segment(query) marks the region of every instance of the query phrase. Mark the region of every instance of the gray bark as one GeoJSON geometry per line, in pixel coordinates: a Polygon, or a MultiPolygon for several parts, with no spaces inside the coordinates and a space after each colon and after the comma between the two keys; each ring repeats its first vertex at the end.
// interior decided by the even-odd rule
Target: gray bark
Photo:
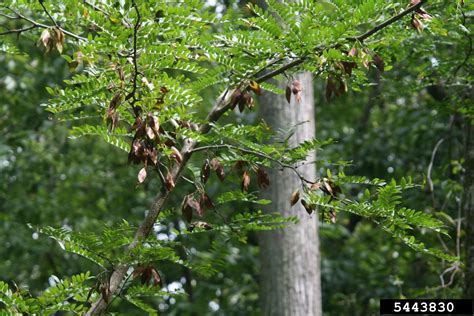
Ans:
{"type": "MultiPolygon", "coordinates": [[[[262,191],[262,196],[273,201],[263,210],[268,213],[278,212],[285,216],[295,216],[299,217],[299,223],[282,229],[261,233],[259,237],[261,259],[261,298],[263,314],[275,316],[281,315],[302,316],[322,315],[321,301],[320,260],[317,214],[309,216],[300,203],[290,208],[290,198],[293,191],[301,186],[299,179],[292,170],[269,170],[270,187],[262,191]]],[[[314,100],[311,74],[305,73],[296,77],[303,84],[303,95],[301,103],[297,103],[293,95],[289,105],[284,96],[267,93],[261,98],[260,115],[274,131],[280,128],[288,129],[297,124],[306,121],[310,121],[298,126],[291,140],[293,146],[304,141],[315,137],[315,123],[314,100]]],[[[316,175],[315,165],[308,165],[297,169],[308,179],[314,179],[316,175]]],[[[315,154],[311,154],[307,161],[314,161],[315,154]]]]}

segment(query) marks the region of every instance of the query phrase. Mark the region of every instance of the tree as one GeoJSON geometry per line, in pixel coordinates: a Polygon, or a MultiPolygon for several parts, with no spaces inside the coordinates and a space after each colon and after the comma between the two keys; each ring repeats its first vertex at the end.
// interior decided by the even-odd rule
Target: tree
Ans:
{"type": "MultiPolygon", "coordinates": [[[[265,209],[269,214],[279,210],[284,217],[295,216],[299,219],[298,223],[283,230],[278,230],[261,233],[260,238],[260,253],[262,269],[261,276],[261,290],[263,315],[322,315],[321,307],[320,260],[317,213],[308,216],[302,204],[292,205],[289,198],[293,192],[298,192],[301,185],[301,181],[292,169],[285,170],[271,170],[268,175],[272,186],[263,192],[263,196],[272,201],[265,209]]],[[[314,102],[311,73],[298,75],[293,83],[293,88],[296,93],[291,97],[290,107],[282,96],[268,94],[261,100],[260,115],[273,130],[280,131],[291,131],[290,143],[293,147],[315,137],[314,110],[314,102]]],[[[315,160],[315,156],[312,152],[298,167],[299,173],[306,179],[316,179],[315,167],[311,162],[315,160]]],[[[280,135],[286,138],[290,135],[280,135]]],[[[283,139],[278,139],[274,141],[283,141],[283,139]]]]}
{"type": "MultiPolygon", "coordinates": [[[[64,86],[48,87],[51,98],[46,107],[59,119],[76,121],[70,130],[73,137],[95,135],[128,153],[129,162],[136,165],[136,180],[143,188],[161,187],[148,208],[110,226],[102,224],[102,231],[44,227],[34,229],[55,239],[65,250],[82,256],[94,263],[93,273],[86,272],[55,282],[38,297],[31,298],[23,289],[12,291],[7,283],[0,283],[0,298],[9,312],[52,313],[59,309],[96,315],[108,308],[121,310],[127,301],[149,312],[155,312],[153,296],[167,301],[173,294],[168,286],[159,289],[159,284],[179,266],[209,277],[217,272],[213,265],[225,251],[219,250],[210,261],[181,251],[189,240],[197,240],[205,231],[218,237],[245,241],[248,231],[281,228],[295,219],[264,215],[258,212],[232,212],[224,204],[235,200],[262,203],[250,190],[255,182],[262,188],[270,184],[266,168],[292,169],[323,143],[311,139],[296,146],[288,142],[265,144],[273,136],[264,124],[241,126],[227,114],[232,109],[248,112],[254,105],[253,98],[263,90],[282,92],[266,80],[304,71],[322,74],[327,79],[326,92],[328,96],[344,94],[348,81],[361,82],[365,80],[364,66],[383,68],[383,60],[375,51],[386,45],[369,40],[411,13],[418,19],[428,18],[420,8],[424,1],[415,1],[405,10],[378,0],[371,6],[360,5],[355,8],[340,0],[338,4],[305,2],[284,5],[269,0],[269,7],[283,22],[277,21],[258,7],[249,5],[253,17],[239,20],[232,11],[221,17],[211,12],[199,1],[192,0],[176,3],[149,1],[81,3],[66,0],[54,5],[44,1],[32,4],[26,1],[4,1],[1,8],[1,20],[9,23],[1,35],[17,35],[23,40],[39,41],[47,54],[61,53],[74,73],[64,86]],[[211,170],[230,187],[215,186],[211,195],[213,178],[208,184],[211,170]],[[176,224],[170,227],[173,208],[181,200],[182,219],[173,218],[176,224]],[[381,23],[377,19],[393,9],[399,13],[381,23]],[[174,239],[158,239],[162,226],[174,239]],[[359,27],[365,29],[369,21],[370,28],[359,36],[355,30],[359,27]],[[210,103],[215,103],[206,116],[202,115],[210,103]],[[353,19],[341,20],[341,13],[353,19]]],[[[328,171],[326,177],[302,180],[300,198],[309,214],[319,207],[325,219],[334,219],[338,212],[347,211],[365,217],[412,248],[451,261],[458,259],[427,247],[409,233],[413,227],[429,228],[444,234],[443,223],[429,214],[398,206],[402,190],[414,186],[409,179],[387,181],[347,176],[341,169],[336,175],[328,171]],[[361,199],[347,199],[340,194],[341,188],[354,185],[369,186],[361,199]]],[[[18,54],[16,37],[4,37],[3,49],[10,54],[18,54]]],[[[404,36],[392,31],[392,39],[402,40],[404,36]]]]}

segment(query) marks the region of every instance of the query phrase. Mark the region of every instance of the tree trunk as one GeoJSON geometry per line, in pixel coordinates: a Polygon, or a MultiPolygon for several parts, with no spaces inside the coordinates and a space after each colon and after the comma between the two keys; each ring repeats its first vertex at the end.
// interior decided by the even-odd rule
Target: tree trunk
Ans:
{"type": "Polygon", "coordinates": [[[470,120],[471,119],[465,119],[465,164],[464,187],[463,202],[464,222],[466,235],[465,240],[466,245],[465,262],[465,282],[464,297],[470,299],[474,298],[474,127],[470,120]]]}
{"type": "MultiPolygon", "coordinates": [[[[269,315],[276,316],[280,315],[303,316],[322,315],[321,302],[320,259],[318,229],[318,214],[309,216],[300,203],[290,208],[290,199],[292,192],[300,187],[300,181],[292,170],[271,170],[269,174],[271,186],[262,192],[263,197],[273,201],[263,209],[268,213],[278,212],[285,216],[296,216],[300,219],[298,224],[290,225],[284,229],[261,233],[259,237],[260,247],[261,275],[261,298],[263,315],[269,315]]],[[[299,123],[307,121],[306,123],[298,126],[290,140],[292,146],[315,137],[315,123],[314,100],[311,74],[305,73],[296,77],[301,81],[303,88],[302,102],[298,104],[292,95],[291,105],[287,103],[284,96],[267,93],[261,98],[260,115],[271,127],[275,131],[281,128],[288,129],[299,123]]],[[[310,164],[297,169],[308,179],[314,179],[316,175],[315,165],[310,164]]],[[[315,157],[314,152],[306,161],[314,161],[315,157]]]]}

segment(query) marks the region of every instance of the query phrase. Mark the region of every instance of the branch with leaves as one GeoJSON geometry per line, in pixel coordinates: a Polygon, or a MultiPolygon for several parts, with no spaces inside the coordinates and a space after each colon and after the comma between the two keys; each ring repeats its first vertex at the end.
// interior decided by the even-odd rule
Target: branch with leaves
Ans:
{"type": "Polygon", "coordinates": [[[49,29],[55,28],[67,35],[75,39],[80,41],[87,42],[87,39],[81,36],[67,30],[59,25],[55,19],[51,16],[49,12],[44,5],[42,0],[40,3],[44,11],[53,23],[53,25],[49,25],[39,22],[35,20],[22,14],[8,6],[2,7],[14,14],[14,16],[10,16],[5,14],[1,14],[1,16],[5,17],[12,20],[23,20],[33,25],[29,27],[23,28],[22,29],[10,30],[0,33],[0,35],[4,35],[8,34],[17,33],[19,34],[26,31],[32,30],[36,28],[49,29]]]}
{"type": "MultiPolygon", "coordinates": [[[[422,15],[421,6],[426,1],[412,1],[411,6],[359,36],[351,36],[358,23],[344,25],[337,12],[326,12],[319,7],[320,3],[291,2],[288,6],[279,6],[279,1],[269,1],[269,9],[282,19],[283,23],[257,7],[249,5],[255,16],[241,20],[236,27],[225,18],[219,20],[195,8],[191,9],[178,3],[159,2],[148,8],[151,3],[136,0],[122,5],[118,18],[109,12],[108,6],[100,7],[85,0],[84,6],[92,9],[90,13],[91,24],[98,26],[93,42],[77,36],[81,49],[65,57],[74,72],[80,62],[86,71],[74,73],[66,82],[67,88],[47,88],[56,97],[49,102],[48,109],[59,117],[103,117],[109,126],[98,119],[97,125],[79,124],[72,129],[71,136],[95,135],[129,153],[129,162],[142,166],[137,176],[139,185],[145,181],[150,167],[157,173],[162,185],[140,226],[135,231],[128,229],[130,237],[106,245],[121,250],[119,259],[106,266],[113,253],[110,249],[91,249],[78,236],[61,231],[57,239],[66,239],[72,251],[96,262],[105,271],[86,301],[88,305],[91,297],[93,302],[86,315],[102,314],[118,295],[125,297],[130,294],[125,284],[130,279],[140,278],[146,283],[160,284],[157,268],[147,263],[157,259],[140,253],[151,242],[153,228],[179,181],[194,182],[187,173],[191,158],[195,153],[206,154],[203,170],[215,169],[220,181],[224,179],[223,167],[217,157],[222,152],[239,157],[248,156],[247,168],[241,172],[241,191],[230,196],[248,198],[251,173],[255,172],[261,185],[269,185],[263,166],[271,166],[293,170],[301,180],[301,188],[291,197],[292,205],[300,201],[310,215],[319,207],[329,210],[329,219],[335,222],[337,211],[348,211],[371,219],[393,235],[419,251],[422,247],[403,232],[409,224],[439,229],[439,223],[412,210],[395,208],[402,188],[411,187],[406,184],[397,185],[346,177],[342,174],[319,179],[307,179],[298,172],[296,163],[305,161],[308,152],[315,148],[315,143],[310,142],[298,148],[289,148],[286,144],[267,151],[249,144],[245,134],[242,142],[228,142],[217,134],[224,130],[217,125],[227,113],[237,108],[242,112],[255,106],[253,96],[264,90],[285,93],[288,101],[300,99],[303,88],[299,81],[288,82],[285,92],[269,83],[270,79],[288,77],[299,71],[309,71],[327,77],[326,98],[344,93],[353,70],[359,66],[369,68],[374,65],[381,72],[384,68],[384,60],[369,47],[368,38],[410,14],[422,15]],[[362,203],[341,198],[341,184],[358,184],[376,187],[362,203]],[[210,87],[222,91],[204,120],[195,115],[204,103],[201,94],[210,87]],[[332,18],[316,19],[315,14],[333,14],[332,18]],[[212,158],[207,151],[217,151],[212,158]]],[[[43,27],[42,43],[51,51],[55,46],[61,53],[64,34],[69,35],[56,21],[42,2],[42,11],[54,25],[40,24],[12,10],[14,17],[33,24],[30,30],[43,27]]],[[[193,210],[202,211],[201,203],[212,209],[212,202],[203,187],[208,177],[201,174],[201,183],[193,184],[195,192],[184,196],[182,209],[185,218],[189,223],[193,210]],[[198,203],[192,194],[200,194],[202,198],[198,203]]],[[[206,230],[211,226],[201,221],[190,223],[189,228],[206,230]]],[[[216,208],[216,213],[232,231],[237,229],[216,208]]],[[[229,133],[238,134],[240,129],[236,128],[229,133]]],[[[189,6],[197,5],[197,1],[189,1],[189,6]]]]}
{"type": "MultiPolygon", "coordinates": [[[[128,250],[129,251],[136,247],[140,242],[148,237],[157,218],[160,212],[163,208],[177,182],[178,182],[187,163],[196,149],[197,141],[189,138],[184,140],[184,145],[180,152],[181,162],[171,170],[170,175],[167,179],[168,184],[167,188],[163,187],[154,200],[146,217],[136,232],[134,241],[129,245],[128,250]]],[[[126,275],[129,268],[128,264],[122,264],[113,271],[110,278],[109,289],[106,294],[101,297],[96,301],[86,315],[96,315],[102,313],[107,307],[108,303],[119,288],[126,275]]],[[[209,113],[206,119],[207,123],[203,124],[197,132],[204,134],[208,132],[211,128],[211,124],[216,122],[222,115],[233,107],[235,101],[232,97],[233,93],[227,93],[230,89],[226,89],[226,92],[218,100],[213,108],[209,113]]],[[[371,30],[351,40],[363,41],[372,35],[420,8],[424,1],[421,1],[407,9],[371,30]]],[[[293,61],[255,79],[255,82],[260,83],[266,81],[300,65],[305,61],[305,56],[293,61]]]]}

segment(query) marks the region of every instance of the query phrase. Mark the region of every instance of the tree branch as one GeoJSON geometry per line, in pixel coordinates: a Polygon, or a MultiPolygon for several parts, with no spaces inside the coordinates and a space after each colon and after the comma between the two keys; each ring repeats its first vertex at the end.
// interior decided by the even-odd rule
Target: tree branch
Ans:
{"type": "Polygon", "coordinates": [[[318,182],[316,181],[308,180],[299,172],[295,166],[285,163],[266,154],[246,148],[241,147],[229,144],[216,144],[212,145],[197,147],[192,150],[193,154],[195,152],[211,149],[220,149],[224,148],[227,149],[231,149],[242,152],[242,153],[251,155],[273,162],[279,166],[283,169],[289,169],[295,172],[298,177],[302,183],[308,183],[312,184],[318,182]]]}
{"type": "Polygon", "coordinates": [[[372,29],[363,34],[360,35],[355,37],[349,38],[348,39],[348,40],[353,41],[358,41],[362,42],[363,41],[374,34],[388,26],[401,19],[405,16],[418,9],[428,0],[422,0],[417,3],[411,6],[405,10],[376,26],[372,29]]]}
{"type": "Polygon", "coordinates": [[[140,25],[141,16],[135,1],[133,1],[133,6],[136,12],[137,18],[134,26],[133,33],[133,55],[132,59],[134,68],[134,72],[132,81],[133,85],[132,87],[132,91],[126,96],[125,101],[132,99],[130,103],[133,111],[136,117],[140,115],[139,111],[134,106],[137,100],[136,95],[138,75],[138,69],[137,58],[138,60],[137,46],[138,32],[140,25]]]}
{"type": "MultiPolygon", "coordinates": [[[[136,232],[134,240],[128,247],[128,253],[139,245],[139,243],[148,237],[152,231],[153,226],[160,212],[172,191],[162,188],[155,197],[150,209],[142,223],[136,232]]],[[[85,315],[100,315],[107,307],[112,298],[120,287],[120,285],[125,278],[129,267],[127,263],[122,263],[115,268],[111,275],[109,285],[109,290],[94,303],[85,315]]],[[[206,118],[207,123],[200,126],[199,131],[202,135],[209,132],[211,128],[211,124],[215,122],[227,111],[232,107],[231,98],[232,94],[229,88],[223,96],[220,96],[206,118]]],[[[181,174],[192,155],[197,145],[197,141],[189,138],[184,140],[184,144],[181,151],[182,163],[175,165],[171,171],[171,175],[175,184],[180,178],[181,174]]],[[[349,38],[350,41],[362,41],[384,28],[390,25],[420,7],[425,1],[422,0],[417,4],[408,8],[404,11],[391,18],[377,26],[373,29],[359,36],[353,38],[349,38]]],[[[305,61],[306,57],[301,57],[292,61],[285,65],[259,77],[253,80],[259,83],[265,81],[301,64],[305,61]]]]}
{"type": "Polygon", "coordinates": [[[23,32],[36,28],[38,26],[33,25],[32,26],[23,28],[21,29],[12,29],[7,31],[1,32],[0,33],[0,37],[1,35],[14,34],[16,33],[21,34],[23,32]]]}
{"type": "MultiPolygon", "coordinates": [[[[369,37],[399,20],[418,9],[427,1],[425,0],[421,0],[420,2],[410,7],[396,15],[388,19],[367,32],[355,37],[346,38],[346,40],[351,42],[358,41],[362,42],[369,37]]],[[[254,80],[259,83],[263,82],[276,76],[280,74],[305,62],[308,56],[302,56],[290,62],[283,66],[268,73],[254,80]]],[[[321,51],[325,48],[321,47],[317,47],[315,51],[321,51]]],[[[330,47],[335,48],[340,46],[340,44],[336,44],[330,47]]],[[[262,70],[257,71],[261,72],[262,70]]]]}
{"type": "Polygon", "coordinates": [[[42,7],[44,11],[53,23],[57,28],[61,28],[60,27],[56,20],[51,16],[49,12],[44,5],[44,2],[43,1],[39,1],[39,2],[42,7]]]}
{"type": "MultiPolygon", "coordinates": [[[[30,23],[36,28],[42,28],[46,29],[51,28],[51,26],[36,21],[30,18],[25,16],[13,9],[9,7],[4,7],[8,10],[15,14],[16,16],[17,17],[13,19],[21,19],[26,21],[30,23]]],[[[87,39],[83,37],[73,33],[59,26],[55,20],[50,16],[48,11],[47,10],[45,11],[53,22],[54,22],[55,26],[65,34],[80,41],[87,42],[87,39]]],[[[1,15],[8,18],[14,18],[7,15],[1,15]]],[[[32,26],[31,29],[33,29],[33,28],[32,26]]],[[[13,33],[15,32],[10,32],[13,33]]],[[[5,33],[8,34],[10,33],[5,33]]]]}

